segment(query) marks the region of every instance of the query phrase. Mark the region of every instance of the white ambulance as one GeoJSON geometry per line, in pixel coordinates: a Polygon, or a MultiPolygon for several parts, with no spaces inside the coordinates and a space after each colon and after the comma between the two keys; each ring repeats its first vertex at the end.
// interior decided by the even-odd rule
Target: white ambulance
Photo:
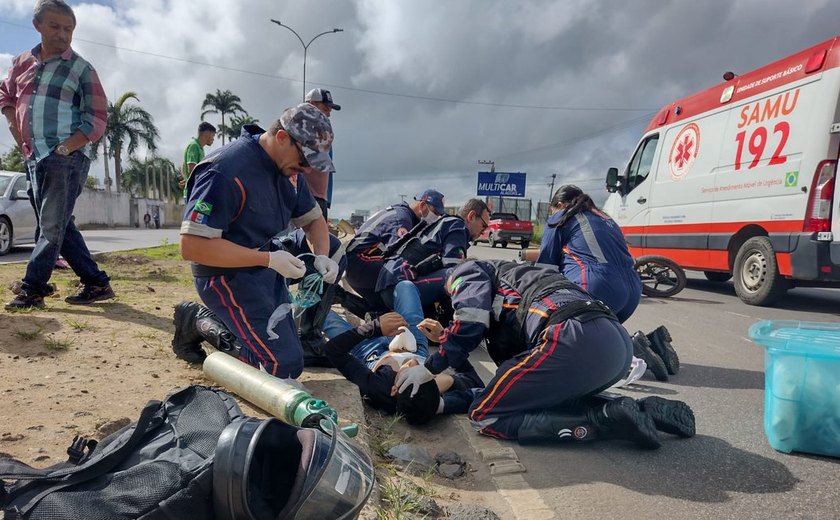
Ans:
{"type": "Polygon", "coordinates": [[[737,296],[750,305],[771,305],[784,295],[787,289],[797,285],[840,287],[840,197],[834,197],[840,138],[840,36],[665,106],[651,122],[623,174],[611,167],[607,175],[607,188],[611,193],[603,209],[621,225],[634,256],[663,255],[689,270],[702,270],[710,281],[725,281],[732,277],[737,296]]]}

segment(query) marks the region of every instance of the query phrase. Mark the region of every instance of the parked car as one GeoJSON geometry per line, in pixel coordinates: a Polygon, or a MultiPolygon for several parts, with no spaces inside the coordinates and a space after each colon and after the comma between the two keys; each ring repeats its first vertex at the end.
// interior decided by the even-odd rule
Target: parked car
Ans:
{"type": "Polygon", "coordinates": [[[492,248],[499,244],[505,249],[510,241],[519,243],[522,249],[527,249],[533,237],[533,225],[531,221],[527,221],[519,220],[518,216],[512,213],[492,213],[490,219],[489,224],[480,237],[472,243],[481,242],[487,241],[492,248]]]}
{"type": "Polygon", "coordinates": [[[35,213],[30,203],[27,191],[27,181],[25,173],[0,171],[0,257],[10,252],[12,248],[18,245],[35,243],[36,220],[35,213]]]}

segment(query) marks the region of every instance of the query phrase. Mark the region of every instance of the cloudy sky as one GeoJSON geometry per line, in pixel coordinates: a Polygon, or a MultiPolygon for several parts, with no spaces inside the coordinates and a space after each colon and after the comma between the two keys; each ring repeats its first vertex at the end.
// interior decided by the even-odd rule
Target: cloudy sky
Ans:
{"type": "MultiPolygon", "coordinates": [[[[550,174],[557,174],[557,182],[574,181],[595,195],[602,193],[604,173],[609,166],[623,167],[652,114],[671,100],[719,83],[724,71],[744,72],[837,35],[840,5],[837,0],[706,0],[554,0],[284,0],[70,0],[78,20],[73,47],[97,68],[110,99],[134,90],[160,129],[159,153],[180,165],[183,148],[196,129],[205,93],[228,89],[239,95],[247,112],[266,125],[302,97],[303,48],[294,34],[268,21],[273,17],[294,28],[304,40],[337,26],[345,32],[322,36],[308,49],[306,87],[327,87],[343,109],[333,114],[337,174],[332,216],[346,216],[356,208],[378,208],[432,186],[443,192],[452,206],[475,194],[478,160],[494,160],[498,171],[527,172],[527,195],[536,201],[548,198],[550,174]]],[[[5,71],[14,55],[40,41],[30,22],[33,0],[0,0],[0,69],[5,71]]],[[[13,143],[4,128],[0,132],[0,154],[13,143]]],[[[92,173],[102,178],[102,165],[94,165],[92,173]]]]}

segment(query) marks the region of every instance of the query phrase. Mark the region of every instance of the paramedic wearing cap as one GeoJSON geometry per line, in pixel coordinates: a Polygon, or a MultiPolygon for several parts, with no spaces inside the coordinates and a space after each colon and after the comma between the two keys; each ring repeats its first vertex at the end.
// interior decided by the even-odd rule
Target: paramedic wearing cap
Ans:
{"type": "Polygon", "coordinates": [[[466,258],[466,253],[471,241],[479,237],[488,225],[490,216],[488,207],[484,201],[473,198],[464,204],[457,215],[445,215],[424,228],[393,257],[386,261],[377,280],[376,289],[387,306],[393,309],[396,287],[400,281],[410,281],[417,287],[423,306],[429,305],[445,298],[444,285],[447,270],[466,258]]]}
{"type": "Polygon", "coordinates": [[[346,280],[352,288],[374,308],[384,307],[380,301],[375,289],[377,279],[384,264],[383,253],[388,247],[405,235],[421,221],[431,224],[445,214],[443,202],[444,195],[433,189],[428,189],[414,196],[414,201],[410,204],[403,202],[388,207],[372,216],[364,222],[346,248],[347,267],[346,280]]]}
{"type": "MultiPolygon", "coordinates": [[[[303,172],[311,193],[322,210],[324,218],[327,219],[330,204],[332,181],[335,168],[332,159],[332,146],[325,151],[315,150],[304,150],[311,167],[305,168],[303,172]]],[[[305,97],[305,101],[318,109],[329,118],[332,110],[341,110],[341,106],[334,103],[330,91],[323,89],[317,88],[308,92],[305,97]]]]}
{"type": "Polygon", "coordinates": [[[304,103],[286,110],[267,132],[255,125],[244,125],[241,137],[205,159],[195,168],[188,185],[189,196],[181,229],[181,252],[184,259],[193,261],[194,282],[199,295],[206,306],[215,313],[236,336],[241,345],[240,358],[254,366],[262,366],[268,373],[281,378],[298,378],[303,368],[301,347],[294,322],[290,313],[279,321],[270,319],[275,310],[289,301],[286,279],[300,278],[305,271],[304,262],[274,244],[272,238],[293,223],[303,229],[316,255],[314,265],[328,283],[335,282],[339,267],[327,255],[330,243],[327,227],[303,177],[298,175],[307,163],[301,147],[327,151],[332,140],[332,130],[328,119],[314,107],[304,103]]]}

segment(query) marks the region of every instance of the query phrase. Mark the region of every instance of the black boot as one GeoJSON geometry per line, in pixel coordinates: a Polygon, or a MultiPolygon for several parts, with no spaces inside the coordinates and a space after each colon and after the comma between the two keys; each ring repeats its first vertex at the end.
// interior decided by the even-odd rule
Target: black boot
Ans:
{"type": "Polygon", "coordinates": [[[333,302],[340,305],[348,311],[360,318],[364,319],[366,313],[371,310],[371,306],[361,297],[353,293],[348,292],[341,286],[336,284],[333,302]]]}
{"type": "Polygon", "coordinates": [[[171,344],[173,351],[178,358],[192,364],[200,364],[207,357],[200,345],[203,338],[196,326],[196,319],[199,311],[205,308],[198,303],[192,302],[184,301],[175,305],[174,310],[174,316],[175,334],[171,344]]]}
{"type": "Polygon", "coordinates": [[[234,335],[220,319],[210,310],[202,306],[198,314],[196,321],[196,328],[201,337],[218,350],[236,357],[238,357],[240,347],[234,335]]]}
{"type": "Polygon", "coordinates": [[[629,440],[646,449],[655,449],[660,447],[661,443],[657,435],[653,420],[641,410],[632,398],[624,397],[590,406],[582,413],[576,415],[557,412],[550,410],[526,414],[518,433],[518,441],[524,445],[548,441],[559,442],[587,442],[599,439],[614,439],[629,440]]]}
{"type": "Polygon", "coordinates": [[[640,330],[632,335],[633,349],[633,355],[645,361],[647,367],[654,375],[658,381],[669,381],[668,372],[664,362],[653,350],[647,337],[640,330]]]}
{"type": "Polygon", "coordinates": [[[675,400],[670,400],[659,397],[653,396],[638,401],[639,407],[652,418],[657,430],[667,433],[687,438],[695,436],[695,418],[692,410],[686,403],[675,400]]]}
{"type": "Polygon", "coordinates": [[[672,339],[668,329],[664,326],[660,326],[646,336],[650,343],[652,348],[664,362],[668,373],[675,376],[679,371],[680,365],[679,358],[671,343],[672,339]]]}

